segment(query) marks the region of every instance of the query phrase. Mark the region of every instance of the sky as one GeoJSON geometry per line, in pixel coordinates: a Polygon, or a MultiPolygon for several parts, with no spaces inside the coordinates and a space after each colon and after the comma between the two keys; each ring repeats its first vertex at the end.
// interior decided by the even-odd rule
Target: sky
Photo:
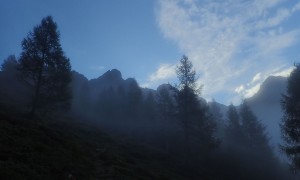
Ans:
{"type": "Polygon", "coordinates": [[[192,62],[197,73],[198,85],[203,85],[202,96],[210,101],[213,97],[216,101],[226,104],[232,103],[237,104],[244,98],[250,97],[258,91],[261,83],[270,75],[280,76],[288,76],[292,70],[294,62],[300,62],[300,0],[156,0],[90,0],[86,1],[74,0],[53,0],[49,1],[33,0],[0,0],[0,63],[13,53],[18,58],[21,52],[21,42],[32,29],[41,22],[41,18],[51,15],[58,26],[61,44],[66,56],[70,58],[72,68],[90,79],[97,78],[108,70],[116,68],[122,72],[123,78],[134,77],[141,86],[155,89],[162,83],[176,84],[176,75],[175,68],[182,56],[187,55],[192,62]]]}

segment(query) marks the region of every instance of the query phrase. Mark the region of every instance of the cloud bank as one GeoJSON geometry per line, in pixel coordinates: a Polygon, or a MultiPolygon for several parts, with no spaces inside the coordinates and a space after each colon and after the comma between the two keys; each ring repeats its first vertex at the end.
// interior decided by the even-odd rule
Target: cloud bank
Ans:
{"type": "MultiPolygon", "coordinates": [[[[268,75],[275,74],[280,74],[280,72],[290,72],[291,67],[295,59],[290,59],[287,55],[287,49],[297,44],[300,31],[296,28],[287,28],[289,19],[296,15],[300,9],[300,2],[296,3],[285,0],[252,0],[248,1],[240,0],[230,0],[226,1],[212,0],[158,0],[158,4],[156,12],[158,25],[165,38],[172,40],[177,44],[181,51],[185,53],[193,63],[197,72],[200,76],[199,83],[204,85],[203,96],[207,98],[215,97],[219,94],[227,94],[227,98],[221,101],[225,103],[246,97],[250,97],[258,90],[261,83],[268,75]]],[[[170,64],[162,64],[154,73],[150,75],[148,84],[153,84],[158,81],[166,81],[177,76],[172,69],[177,62],[173,61],[174,65],[170,64]]]]}

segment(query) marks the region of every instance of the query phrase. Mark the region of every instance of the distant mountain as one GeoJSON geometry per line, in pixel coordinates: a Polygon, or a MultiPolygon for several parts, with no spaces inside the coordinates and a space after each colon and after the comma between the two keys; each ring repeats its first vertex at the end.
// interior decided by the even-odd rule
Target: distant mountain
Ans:
{"type": "Polygon", "coordinates": [[[252,97],[248,99],[248,102],[257,103],[266,105],[267,104],[276,104],[280,103],[281,95],[283,93],[286,91],[286,87],[287,79],[286,77],[276,76],[269,76],[263,83],[261,86],[259,91],[252,97]]]}
{"type": "Polygon", "coordinates": [[[109,70],[102,75],[97,78],[89,80],[81,74],[75,71],[72,71],[72,80],[71,87],[73,95],[72,102],[72,112],[78,115],[86,116],[89,115],[94,117],[87,117],[92,119],[99,118],[99,116],[94,114],[100,111],[106,111],[100,104],[107,106],[108,109],[108,103],[117,103],[117,101],[120,106],[123,103],[120,101],[125,101],[134,93],[140,94],[144,98],[151,92],[156,92],[153,90],[140,88],[134,78],[123,79],[122,75],[120,71],[116,69],[111,69],[113,70],[109,70]]]}
{"type": "Polygon", "coordinates": [[[90,89],[89,90],[89,95],[91,100],[96,99],[98,98],[100,93],[103,91],[108,89],[109,88],[113,88],[111,89],[116,90],[119,88],[124,88],[124,90],[128,89],[128,88],[132,83],[136,83],[135,79],[131,78],[124,80],[120,71],[116,69],[111,69],[113,70],[109,70],[102,75],[97,78],[89,80],[81,74],[75,71],[72,71],[72,86],[73,90],[84,89],[82,86],[87,86],[86,88],[90,89]]]}
{"type": "MultiPolygon", "coordinates": [[[[275,76],[270,76],[261,84],[259,91],[255,95],[250,98],[246,99],[248,104],[254,113],[257,117],[262,123],[262,124],[266,126],[266,131],[270,139],[270,144],[275,150],[279,155],[279,147],[278,145],[282,143],[281,133],[279,124],[280,124],[283,113],[281,107],[281,97],[286,91],[287,81],[287,77],[275,76]]],[[[223,116],[223,118],[226,122],[226,115],[228,106],[215,102],[223,116]]],[[[212,102],[207,102],[211,109],[212,107],[212,102]]],[[[239,106],[236,107],[239,108],[239,106]]]]}
{"type": "MultiPolygon", "coordinates": [[[[283,77],[275,76],[270,76],[263,82],[261,86],[259,91],[252,97],[247,99],[249,105],[255,114],[262,123],[266,126],[266,130],[270,138],[270,142],[272,146],[276,149],[278,149],[278,145],[281,141],[281,135],[279,125],[282,115],[281,105],[280,104],[281,94],[285,93],[286,88],[287,78],[283,77]]],[[[130,86],[138,86],[134,78],[129,78],[124,80],[120,71],[116,69],[113,69],[106,72],[102,75],[95,79],[89,80],[82,75],[74,71],[72,73],[73,80],[72,82],[73,96],[73,100],[75,108],[82,110],[87,111],[93,106],[92,104],[98,100],[101,95],[102,91],[111,89],[111,91],[128,93],[130,86]]],[[[167,89],[170,93],[174,93],[174,87],[169,84],[162,84],[156,90],[145,88],[140,88],[142,95],[144,99],[151,93],[157,98],[157,92],[163,89],[167,89]]],[[[223,118],[226,119],[226,114],[228,107],[220,103],[216,102],[217,106],[219,106],[220,111],[223,115],[223,118]]],[[[211,107],[211,101],[207,104],[211,107]]],[[[202,102],[207,102],[201,98],[202,102]]]]}
{"type": "Polygon", "coordinates": [[[269,76],[264,82],[261,86],[259,91],[252,97],[247,100],[249,105],[258,118],[265,126],[266,124],[266,129],[270,138],[271,145],[278,150],[278,145],[282,142],[280,128],[279,124],[283,115],[280,102],[282,94],[286,92],[287,81],[287,77],[273,76],[269,76]]]}
{"type": "Polygon", "coordinates": [[[106,72],[102,75],[99,77],[95,79],[91,79],[88,84],[89,84],[90,92],[90,96],[92,100],[94,100],[98,99],[100,93],[104,90],[111,87],[112,88],[115,90],[120,86],[122,86],[123,87],[125,82],[124,79],[123,79],[120,71],[116,69],[114,69],[106,72]]]}
{"type": "MultiPolygon", "coordinates": [[[[220,112],[220,113],[224,116],[222,117],[226,119],[227,109],[228,111],[228,106],[225,105],[217,102],[215,102],[216,104],[219,108],[220,112]]],[[[211,108],[212,108],[213,102],[208,102],[208,106],[211,108]]]]}

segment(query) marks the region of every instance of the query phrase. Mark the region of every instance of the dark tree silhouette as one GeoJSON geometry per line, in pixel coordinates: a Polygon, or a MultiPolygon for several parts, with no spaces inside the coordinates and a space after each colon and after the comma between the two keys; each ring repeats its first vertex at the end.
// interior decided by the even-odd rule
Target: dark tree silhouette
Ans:
{"type": "Polygon", "coordinates": [[[25,85],[23,81],[21,81],[21,74],[19,70],[19,65],[17,60],[15,56],[14,55],[10,55],[7,59],[6,58],[1,66],[0,77],[0,103],[1,103],[14,107],[19,110],[22,111],[26,109],[26,105],[27,105],[29,101],[28,96],[28,89],[25,85]]]}
{"type": "Polygon", "coordinates": [[[217,128],[216,135],[218,138],[222,138],[224,135],[225,127],[225,123],[222,112],[221,113],[221,109],[217,102],[213,99],[210,105],[210,111],[212,115],[212,117],[214,120],[216,124],[216,130],[217,128]]]}
{"type": "Polygon", "coordinates": [[[157,90],[158,108],[159,118],[161,122],[164,143],[163,143],[165,151],[169,154],[170,149],[171,129],[174,128],[172,125],[174,123],[175,111],[175,100],[174,95],[176,91],[175,90],[172,86],[168,84],[167,86],[162,87],[157,90]]]}
{"type": "Polygon", "coordinates": [[[228,108],[227,114],[228,122],[228,128],[233,130],[236,129],[240,129],[241,126],[240,121],[239,115],[237,111],[236,107],[231,104],[230,104],[228,108]]]}
{"type": "Polygon", "coordinates": [[[282,107],[284,114],[282,120],[281,128],[282,132],[283,139],[285,140],[285,144],[281,146],[283,150],[291,160],[293,168],[300,169],[300,64],[296,64],[294,69],[288,79],[287,90],[287,94],[282,96],[282,107]]]}
{"type": "Polygon", "coordinates": [[[232,105],[229,105],[227,113],[227,117],[228,123],[225,129],[225,138],[229,147],[232,148],[232,146],[236,146],[237,144],[241,144],[243,140],[243,134],[240,119],[240,117],[236,108],[236,107],[231,104],[232,105]]]}
{"type": "Polygon", "coordinates": [[[38,108],[43,107],[48,110],[61,109],[67,109],[70,105],[71,93],[69,88],[69,84],[71,81],[71,75],[70,71],[71,67],[69,60],[64,54],[60,43],[59,34],[56,23],[53,20],[51,16],[49,16],[41,20],[41,24],[35,27],[22,42],[22,48],[23,50],[19,62],[21,71],[27,84],[33,89],[32,104],[30,114],[33,116],[38,108]]]}
{"type": "Polygon", "coordinates": [[[197,95],[200,94],[200,88],[197,87],[196,79],[196,73],[191,62],[186,56],[183,56],[176,70],[179,81],[179,91],[177,97],[178,113],[178,117],[183,126],[184,136],[186,145],[186,149],[187,153],[191,153],[191,147],[192,143],[196,144],[201,146],[203,150],[210,147],[215,144],[216,140],[213,135],[215,129],[215,125],[212,120],[208,114],[209,110],[204,102],[201,103],[197,95]],[[196,141],[194,137],[198,137],[196,141]]]}
{"type": "Polygon", "coordinates": [[[252,111],[245,100],[244,101],[240,108],[240,115],[242,124],[242,128],[245,138],[245,142],[247,142],[250,148],[256,149],[254,150],[260,149],[261,153],[262,151],[266,152],[271,150],[268,144],[268,138],[265,132],[265,128],[257,118],[252,111]]]}
{"type": "Polygon", "coordinates": [[[13,72],[17,71],[18,67],[18,62],[15,56],[14,55],[10,55],[9,57],[8,55],[8,58],[4,60],[3,64],[1,66],[1,71],[8,72],[12,72],[13,70],[13,72]]]}
{"type": "Polygon", "coordinates": [[[222,112],[221,114],[221,110],[220,108],[215,100],[216,99],[213,99],[210,106],[210,110],[213,116],[213,117],[218,124],[220,124],[224,123],[223,116],[222,112]]]}

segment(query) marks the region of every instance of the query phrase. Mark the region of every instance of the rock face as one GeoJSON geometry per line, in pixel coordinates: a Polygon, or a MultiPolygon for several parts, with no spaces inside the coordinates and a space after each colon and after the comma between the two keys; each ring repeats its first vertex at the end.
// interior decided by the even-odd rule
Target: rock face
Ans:
{"type": "Polygon", "coordinates": [[[283,113],[281,107],[281,97],[286,91],[287,82],[287,78],[283,77],[276,76],[269,76],[264,82],[261,86],[257,94],[250,98],[248,100],[249,105],[258,118],[265,126],[266,124],[266,129],[270,138],[270,142],[273,147],[278,151],[279,151],[278,145],[282,142],[280,128],[279,124],[280,124],[283,113]]]}
{"type": "Polygon", "coordinates": [[[92,101],[97,100],[99,97],[100,93],[104,90],[109,88],[113,88],[115,90],[120,86],[124,86],[124,79],[123,79],[120,71],[115,69],[108,71],[96,79],[91,79],[88,84],[89,84],[90,93],[90,97],[92,101]]]}
{"type": "Polygon", "coordinates": [[[271,76],[267,78],[261,86],[259,91],[252,97],[248,100],[249,102],[262,104],[266,105],[268,104],[273,105],[271,104],[276,104],[280,103],[281,95],[283,93],[285,93],[287,84],[287,78],[279,76],[271,76]]]}
{"type": "Polygon", "coordinates": [[[81,74],[75,71],[72,71],[72,84],[71,84],[73,95],[72,109],[76,112],[80,112],[80,110],[82,114],[89,114],[89,112],[93,110],[94,107],[101,98],[103,99],[103,92],[107,95],[112,94],[116,95],[117,94],[129,92],[130,88],[136,87],[138,88],[137,82],[133,78],[129,78],[124,80],[120,71],[116,69],[111,69],[113,70],[109,70],[102,75],[95,79],[89,80],[81,74]]]}

